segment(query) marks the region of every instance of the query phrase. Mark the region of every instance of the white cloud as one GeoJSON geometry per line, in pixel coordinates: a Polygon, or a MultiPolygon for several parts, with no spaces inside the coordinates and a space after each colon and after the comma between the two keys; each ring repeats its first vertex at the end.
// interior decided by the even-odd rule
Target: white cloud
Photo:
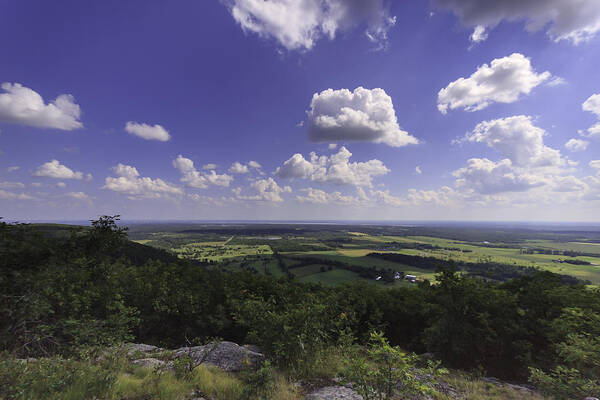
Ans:
{"type": "Polygon", "coordinates": [[[584,111],[588,111],[593,113],[597,116],[600,117],[600,94],[593,94],[582,104],[582,108],[584,111]]]}
{"type": "Polygon", "coordinates": [[[135,167],[119,163],[113,170],[117,177],[105,177],[105,185],[101,188],[125,194],[131,199],[168,197],[172,195],[182,195],[184,190],[170,183],[166,182],[159,178],[154,179],[147,177],[140,177],[139,173],[135,167]]]}
{"type": "Polygon", "coordinates": [[[364,192],[361,188],[357,188],[361,191],[357,197],[349,195],[344,195],[340,192],[336,191],[329,193],[319,189],[310,188],[300,189],[300,191],[306,194],[296,196],[297,200],[302,203],[325,204],[352,205],[361,205],[367,200],[364,192]]]}
{"type": "Polygon", "coordinates": [[[589,137],[600,137],[600,121],[589,128],[588,129],[589,137]]]}
{"type": "Polygon", "coordinates": [[[474,29],[472,35],[471,33],[470,40],[474,43],[479,43],[485,41],[488,37],[485,26],[480,25],[476,25],[474,29]]]}
{"type": "Polygon", "coordinates": [[[488,121],[484,121],[478,124],[472,132],[466,134],[464,141],[483,143],[494,149],[509,159],[516,166],[560,166],[564,163],[559,150],[553,149],[545,145],[543,139],[545,132],[543,129],[533,125],[531,117],[520,115],[488,121]]]}
{"type": "Polygon", "coordinates": [[[76,104],[74,99],[71,95],[65,94],[61,94],[53,101],[46,105],[44,99],[37,92],[18,83],[11,83],[5,82],[0,86],[6,93],[0,93],[0,122],[24,125],[41,128],[51,128],[68,131],[84,127],[79,120],[81,113],[79,105],[76,104]]]}
{"type": "Polygon", "coordinates": [[[582,192],[588,190],[588,185],[581,180],[573,176],[557,176],[551,183],[551,190],[557,192],[582,192]]]}
{"type": "Polygon", "coordinates": [[[511,161],[507,158],[497,163],[485,158],[472,158],[467,161],[467,166],[454,171],[453,175],[457,178],[456,183],[457,188],[462,189],[469,189],[481,194],[493,194],[505,192],[522,192],[545,183],[537,177],[532,175],[522,174],[513,168],[511,161]]]}
{"type": "Polygon", "coordinates": [[[152,126],[144,123],[139,123],[130,121],[125,124],[125,131],[131,134],[142,138],[148,140],[156,140],[164,142],[169,141],[171,137],[169,133],[165,128],[160,125],[156,124],[152,126]]]}
{"type": "Polygon", "coordinates": [[[378,43],[380,48],[385,47],[387,40],[387,32],[395,24],[396,18],[389,15],[387,7],[383,0],[354,1],[344,0],[227,0],[230,11],[235,20],[245,32],[253,32],[262,37],[273,38],[288,50],[310,50],[320,38],[325,36],[332,40],[338,31],[344,31],[358,25],[366,25],[366,36],[370,41],[378,43]]]}
{"type": "Polygon", "coordinates": [[[213,170],[217,168],[217,165],[213,163],[209,163],[202,166],[202,169],[207,170],[213,170]]]}
{"type": "Polygon", "coordinates": [[[415,169],[416,174],[420,174],[418,175],[422,174],[422,170],[421,170],[420,166],[416,166],[415,169]]]}
{"type": "MultiPolygon", "coordinates": [[[[33,174],[35,176],[46,177],[60,179],[77,179],[79,180],[84,178],[83,172],[74,171],[62,164],[58,160],[54,159],[50,161],[45,163],[36,169],[33,174]]],[[[91,180],[91,176],[89,173],[88,176],[91,180]]]]}
{"type": "Polygon", "coordinates": [[[498,0],[491,1],[472,0],[433,0],[437,5],[451,10],[458,15],[464,25],[471,27],[493,28],[503,21],[524,21],[527,31],[533,32],[545,29],[549,37],[555,41],[567,40],[576,45],[592,38],[600,29],[600,2],[593,0],[498,0]]]}
{"type": "Polygon", "coordinates": [[[6,169],[8,173],[13,172],[18,170],[21,168],[18,166],[11,166],[6,169]]]}
{"type": "Polygon", "coordinates": [[[0,200],[35,200],[35,198],[24,193],[18,194],[11,192],[5,191],[0,189],[0,200]]]}
{"type": "Polygon", "coordinates": [[[529,94],[533,88],[550,78],[551,74],[547,71],[539,74],[534,71],[528,58],[519,53],[514,53],[509,56],[492,60],[491,65],[483,64],[468,78],[460,78],[452,82],[438,92],[438,110],[445,115],[449,109],[462,108],[467,111],[475,111],[483,109],[495,102],[504,103],[512,103],[518,100],[521,94],[529,94]]]}
{"type": "Polygon", "coordinates": [[[189,187],[200,189],[207,188],[209,185],[222,186],[228,187],[233,179],[232,176],[225,174],[218,174],[211,168],[208,173],[204,173],[200,172],[196,169],[192,160],[179,155],[173,162],[173,166],[180,171],[183,177],[179,180],[184,183],[189,187]]]}
{"type": "Polygon", "coordinates": [[[331,143],[328,145],[328,149],[333,150],[335,150],[337,148],[337,144],[335,143],[331,143]]]}
{"type": "Polygon", "coordinates": [[[567,82],[564,78],[556,76],[553,76],[547,83],[546,85],[552,87],[559,86],[567,84],[567,82]]]}
{"type": "Polygon", "coordinates": [[[329,89],[314,94],[308,112],[308,135],[310,140],[316,142],[347,141],[362,141],[386,144],[390,146],[397,147],[418,143],[417,139],[399,128],[391,97],[382,89],[376,88],[371,90],[359,87],[352,92],[347,89],[334,90],[329,89]]]}
{"type": "Polygon", "coordinates": [[[252,168],[256,169],[260,169],[262,167],[260,163],[250,160],[247,165],[252,168]]]}
{"type": "Polygon", "coordinates": [[[600,173],[600,160],[593,160],[589,162],[589,165],[590,167],[598,170],[598,173],[600,173]]]}
{"type": "Polygon", "coordinates": [[[249,172],[249,170],[247,166],[242,164],[238,162],[234,162],[231,166],[228,171],[231,173],[236,174],[244,174],[249,172]]]}
{"type": "Polygon", "coordinates": [[[289,193],[293,190],[288,186],[280,187],[274,179],[269,177],[270,178],[257,180],[251,183],[250,186],[256,194],[252,195],[241,195],[242,189],[239,187],[232,189],[232,191],[237,199],[244,200],[264,201],[273,202],[283,202],[282,193],[289,193]]]}
{"type": "Polygon", "coordinates": [[[92,198],[83,192],[70,192],[66,194],[67,197],[84,202],[90,205],[93,203],[92,198]]]}
{"type": "Polygon", "coordinates": [[[279,177],[286,179],[302,178],[306,178],[310,177],[316,167],[308,161],[300,154],[296,153],[291,157],[287,160],[286,160],[282,166],[277,168],[275,172],[279,177]]]}
{"type": "Polygon", "coordinates": [[[447,206],[454,203],[461,197],[455,190],[447,186],[444,186],[438,190],[425,190],[409,189],[406,196],[395,196],[389,193],[389,190],[371,190],[370,193],[373,199],[377,202],[389,206],[398,207],[419,206],[425,204],[433,204],[447,206]]]}
{"type": "Polygon", "coordinates": [[[566,148],[570,151],[575,152],[582,151],[586,150],[589,144],[589,142],[584,140],[572,138],[565,143],[565,148],[566,148]]]}
{"type": "Polygon", "coordinates": [[[21,188],[19,189],[25,188],[25,185],[23,183],[19,182],[3,181],[4,182],[0,182],[0,189],[10,189],[21,188]]]}
{"type": "MultiPolygon", "coordinates": [[[[588,111],[594,114],[600,119],[600,94],[593,94],[582,104],[582,108],[584,111],[588,111]]],[[[600,121],[589,128],[588,129],[588,133],[589,133],[588,137],[600,137],[600,121]]]]}
{"type": "Polygon", "coordinates": [[[310,153],[310,161],[306,160],[301,154],[295,154],[274,172],[280,177],[286,179],[300,178],[323,183],[331,183],[339,185],[371,186],[373,177],[387,174],[390,170],[379,160],[375,159],[364,162],[350,162],[349,160],[352,155],[346,148],[342,146],[338,153],[329,156],[319,156],[314,152],[310,153]]]}
{"type": "Polygon", "coordinates": [[[55,185],[60,188],[64,188],[66,187],[66,183],[62,182],[59,182],[55,185]]]}

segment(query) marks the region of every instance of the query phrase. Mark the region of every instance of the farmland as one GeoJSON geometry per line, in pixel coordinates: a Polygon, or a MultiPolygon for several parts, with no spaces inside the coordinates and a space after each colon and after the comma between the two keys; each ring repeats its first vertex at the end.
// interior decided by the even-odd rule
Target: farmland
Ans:
{"type": "Polygon", "coordinates": [[[420,260],[438,259],[441,266],[454,262],[464,274],[473,274],[492,280],[502,280],[521,271],[544,270],[575,278],[592,285],[600,285],[600,232],[587,230],[575,231],[528,230],[461,227],[415,227],[363,225],[239,224],[172,225],[162,224],[157,226],[131,225],[130,237],[139,243],[167,250],[181,258],[230,271],[247,270],[262,274],[327,285],[334,285],[357,280],[366,280],[375,284],[393,287],[408,284],[405,280],[388,278],[398,272],[404,275],[415,275],[418,281],[426,280],[434,281],[436,272],[430,261],[425,268],[420,260]],[[390,256],[375,256],[374,254],[395,254],[413,257],[402,263],[390,256]],[[503,272],[485,273],[486,265],[501,267],[503,272]]]}

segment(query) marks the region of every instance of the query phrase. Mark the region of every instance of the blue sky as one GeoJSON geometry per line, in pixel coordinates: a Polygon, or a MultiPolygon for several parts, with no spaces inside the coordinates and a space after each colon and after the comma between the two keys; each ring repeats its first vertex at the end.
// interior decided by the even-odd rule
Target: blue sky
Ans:
{"type": "Polygon", "coordinates": [[[0,215],[9,220],[93,218],[101,214],[120,214],[127,219],[405,219],[596,221],[600,203],[600,95],[600,4],[595,0],[527,0],[517,7],[510,1],[443,0],[390,2],[382,0],[307,0],[153,1],[22,1],[0,1],[0,215]]]}

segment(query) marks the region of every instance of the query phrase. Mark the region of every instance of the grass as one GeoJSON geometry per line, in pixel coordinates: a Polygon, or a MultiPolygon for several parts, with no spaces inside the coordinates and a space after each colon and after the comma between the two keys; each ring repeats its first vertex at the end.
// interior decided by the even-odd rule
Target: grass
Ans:
{"type": "MultiPolygon", "coordinates": [[[[312,256],[321,260],[332,260],[363,267],[389,268],[409,274],[415,275],[420,279],[434,280],[435,272],[366,256],[371,252],[383,251],[468,262],[488,261],[527,267],[533,267],[590,281],[593,285],[600,285],[600,244],[581,241],[562,242],[551,240],[534,239],[510,244],[514,248],[479,246],[486,241],[485,232],[478,243],[425,236],[403,236],[375,235],[352,231],[345,233],[352,242],[340,244],[338,248],[323,250],[281,252],[285,265],[301,280],[309,282],[321,282],[327,285],[343,283],[357,278],[354,274],[340,273],[322,273],[313,267],[296,269],[292,267],[300,262],[284,256],[288,255],[303,257],[312,256]],[[535,247],[564,251],[569,250],[599,255],[596,257],[578,257],[572,258],[592,263],[592,265],[575,265],[564,263],[556,263],[552,260],[569,258],[564,256],[540,254],[522,254],[520,246],[535,247]],[[385,243],[397,243],[426,244],[440,247],[436,249],[399,249],[395,251],[383,250],[385,243]]],[[[275,277],[284,275],[275,260],[262,258],[272,256],[273,252],[270,246],[266,244],[238,243],[234,240],[228,243],[231,236],[217,235],[187,235],[175,233],[159,232],[151,234],[149,239],[136,240],[139,243],[153,245],[162,238],[179,240],[179,244],[169,249],[183,258],[205,261],[223,262],[228,270],[238,270],[242,262],[262,274],[267,273],[275,277]]],[[[294,238],[309,241],[315,245],[322,244],[318,235],[314,237],[310,235],[294,238]]],[[[264,235],[242,237],[246,239],[254,238],[262,239],[264,235]]],[[[503,243],[494,243],[498,246],[507,245],[503,243]]],[[[494,246],[493,242],[487,246],[494,246]]]]}
{"type": "Polygon", "coordinates": [[[327,286],[335,286],[346,282],[350,282],[355,280],[360,279],[357,274],[351,271],[339,269],[332,269],[332,270],[316,274],[308,275],[297,279],[301,282],[312,283],[320,283],[327,286]]]}
{"type": "Polygon", "coordinates": [[[248,256],[267,255],[273,254],[269,245],[244,245],[238,244],[234,245],[214,244],[205,244],[208,242],[193,242],[171,249],[181,258],[214,261],[221,261],[225,259],[235,258],[248,256]]]}
{"type": "MultiPolygon", "coordinates": [[[[443,380],[453,388],[462,394],[464,398],[471,400],[544,400],[548,399],[538,393],[517,390],[506,386],[499,386],[482,380],[462,372],[452,371],[449,376],[445,376],[443,380]]],[[[450,400],[455,398],[443,394],[435,398],[439,400],[450,400]]]]}

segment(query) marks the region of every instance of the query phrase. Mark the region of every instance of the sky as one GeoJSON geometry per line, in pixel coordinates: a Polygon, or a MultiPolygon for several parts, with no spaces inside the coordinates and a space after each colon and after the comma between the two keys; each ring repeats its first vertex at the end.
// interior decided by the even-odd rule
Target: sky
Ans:
{"type": "Polygon", "coordinates": [[[473,0],[201,0],[108,0],[100,2],[23,0],[0,0],[0,216],[9,221],[93,219],[100,215],[120,214],[124,220],[373,220],[600,221],[600,0],[499,0],[492,2],[473,0]]]}

